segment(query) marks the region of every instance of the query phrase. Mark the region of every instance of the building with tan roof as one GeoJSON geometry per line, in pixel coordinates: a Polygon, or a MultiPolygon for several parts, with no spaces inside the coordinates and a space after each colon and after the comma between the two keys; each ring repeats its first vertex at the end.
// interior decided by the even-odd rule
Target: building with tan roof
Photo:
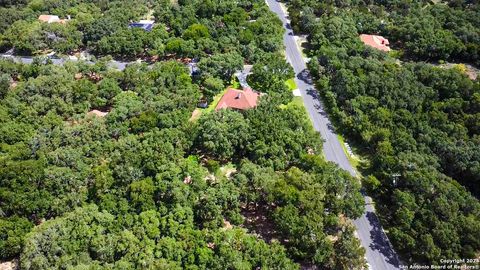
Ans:
{"type": "Polygon", "coordinates": [[[92,116],[95,117],[101,117],[99,118],[105,117],[108,113],[109,112],[104,112],[97,110],[93,110],[89,112],[88,111],[87,116],[92,117],[92,116]]]}
{"type": "Polygon", "coordinates": [[[65,23],[69,20],[67,19],[60,19],[59,16],[55,15],[47,15],[43,14],[38,17],[38,20],[47,23],[65,23]]]}

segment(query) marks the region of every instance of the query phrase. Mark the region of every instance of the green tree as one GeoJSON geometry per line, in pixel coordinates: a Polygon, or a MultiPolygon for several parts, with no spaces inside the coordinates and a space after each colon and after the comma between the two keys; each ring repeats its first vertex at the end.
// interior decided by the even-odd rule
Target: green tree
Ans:
{"type": "Polygon", "coordinates": [[[187,39],[197,40],[201,38],[209,38],[210,36],[208,28],[204,25],[200,24],[192,24],[187,28],[183,34],[183,38],[187,39]]]}
{"type": "Polygon", "coordinates": [[[9,74],[3,74],[1,75],[0,76],[0,99],[3,99],[7,94],[10,88],[11,80],[12,80],[9,74]]]}
{"type": "Polygon", "coordinates": [[[202,74],[210,75],[216,77],[221,78],[224,82],[228,82],[236,71],[241,70],[243,66],[243,61],[241,55],[232,51],[231,53],[220,54],[216,54],[212,57],[204,58],[200,61],[198,65],[202,74]]]}
{"type": "Polygon", "coordinates": [[[197,131],[197,135],[195,141],[196,148],[200,151],[212,157],[222,160],[230,159],[236,156],[244,156],[246,144],[249,138],[249,125],[241,113],[226,109],[228,110],[222,110],[217,113],[211,113],[200,119],[197,131]]]}
{"type": "Polygon", "coordinates": [[[225,88],[224,84],[222,80],[218,78],[207,76],[209,77],[206,77],[202,84],[203,88],[203,95],[210,99],[214,96],[218,94],[225,89],[225,88]]]}
{"type": "Polygon", "coordinates": [[[291,101],[292,95],[285,83],[287,80],[293,78],[295,75],[292,68],[281,55],[275,54],[267,54],[261,61],[253,65],[252,74],[248,76],[248,83],[253,89],[270,94],[277,93],[280,100],[285,104],[291,101]]]}
{"type": "Polygon", "coordinates": [[[155,208],[155,204],[153,196],[154,196],[155,188],[153,182],[151,178],[147,178],[142,180],[131,183],[129,188],[130,192],[130,199],[134,206],[139,212],[149,210],[155,208]]]}
{"type": "Polygon", "coordinates": [[[30,231],[33,225],[28,219],[14,216],[6,218],[0,218],[0,257],[4,260],[10,259],[20,253],[23,247],[25,235],[30,231]]]}

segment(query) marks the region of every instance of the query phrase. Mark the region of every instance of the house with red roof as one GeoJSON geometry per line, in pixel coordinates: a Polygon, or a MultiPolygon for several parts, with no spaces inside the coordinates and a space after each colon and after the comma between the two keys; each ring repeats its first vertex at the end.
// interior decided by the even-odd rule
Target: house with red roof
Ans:
{"type": "Polygon", "coordinates": [[[233,89],[234,88],[229,88],[219,101],[215,109],[217,111],[226,108],[230,108],[240,110],[244,110],[256,107],[258,102],[259,95],[261,94],[257,92],[248,87],[243,90],[233,89]]]}
{"type": "Polygon", "coordinates": [[[376,35],[372,35],[362,34],[360,37],[361,41],[366,45],[382,51],[388,52],[391,50],[389,46],[389,40],[381,36],[376,35]]]}

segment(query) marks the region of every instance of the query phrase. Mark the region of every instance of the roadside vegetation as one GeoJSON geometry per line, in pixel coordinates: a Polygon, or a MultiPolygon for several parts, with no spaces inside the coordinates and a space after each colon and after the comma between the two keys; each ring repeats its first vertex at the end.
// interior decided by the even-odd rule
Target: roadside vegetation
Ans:
{"type": "Polygon", "coordinates": [[[297,89],[296,83],[295,82],[293,78],[288,79],[286,82],[285,82],[289,90],[293,91],[293,90],[297,89]]]}
{"type": "Polygon", "coordinates": [[[292,26],[298,34],[308,34],[310,63],[309,68],[324,101],[342,134],[368,155],[370,162],[363,171],[366,187],[376,202],[376,207],[395,249],[402,254],[404,261],[425,264],[439,263],[441,258],[477,258],[480,250],[480,204],[478,200],[480,183],[480,80],[472,80],[461,68],[447,68],[430,64],[442,60],[479,65],[480,45],[480,4],[469,1],[409,1],[323,1],[295,0],[288,3],[292,26]],[[388,54],[364,45],[359,38],[360,34],[381,35],[389,39],[393,51],[388,54]]]}
{"type": "Polygon", "coordinates": [[[21,269],[296,269],[303,265],[316,265],[325,269],[361,269],[364,265],[364,251],[355,235],[351,221],[363,213],[363,202],[358,181],[322,157],[320,135],[314,131],[298,97],[294,99],[291,92],[293,72],[282,55],[282,24],[262,1],[33,1],[5,1],[0,10],[2,49],[14,48],[18,53],[35,54],[50,50],[70,53],[87,48],[99,56],[108,55],[124,58],[159,56],[154,64],[132,63],[122,71],[113,69],[102,59],[93,63],[68,62],[61,66],[36,59],[30,66],[0,59],[0,260],[19,258],[21,269]],[[211,105],[231,81],[232,75],[247,63],[254,65],[247,83],[263,94],[256,108],[244,111],[211,109],[189,122],[200,100],[207,100],[211,105]],[[138,20],[152,11],[157,24],[151,32],[127,27],[129,22],[138,20]],[[44,24],[36,21],[42,12],[72,18],[65,24],[44,24]],[[189,58],[198,59],[198,72],[191,74],[186,64],[189,58]],[[52,34],[57,38],[54,44],[47,38],[52,34]]]}

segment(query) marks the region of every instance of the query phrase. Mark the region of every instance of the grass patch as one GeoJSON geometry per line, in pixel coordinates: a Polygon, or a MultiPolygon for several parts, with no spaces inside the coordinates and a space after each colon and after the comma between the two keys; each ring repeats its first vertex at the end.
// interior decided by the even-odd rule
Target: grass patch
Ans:
{"type": "Polygon", "coordinates": [[[287,80],[285,83],[290,91],[292,91],[298,88],[297,87],[297,86],[294,80],[294,78],[290,78],[292,79],[287,80]]]}
{"type": "MultiPolygon", "coordinates": [[[[337,135],[337,137],[346,156],[350,163],[357,172],[358,174],[359,170],[358,170],[360,167],[361,159],[356,155],[353,156],[349,153],[345,144],[345,141],[342,135],[337,135]]],[[[352,151],[353,153],[353,150],[352,151]]]]}
{"type": "Polygon", "coordinates": [[[201,116],[202,115],[206,113],[209,113],[215,110],[215,108],[218,104],[221,98],[230,87],[228,87],[225,89],[220,93],[214,96],[213,100],[210,103],[207,108],[196,108],[192,114],[191,119],[190,117],[189,121],[193,122],[199,119],[201,116]]]}
{"type": "Polygon", "coordinates": [[[294,107],[298,107],[305,111],[305,113],[307,113],[306,109],[305,109],[303,101],[301,97],[293,97],[292,101],[287,104],[282,104],[278,107],[280,107],[280,109],[284,109],[294,107]]]}
{"type": "Polygon", "coordinates": [[[191,118],[189,120],[190,122],[194,122],[199,119],[202,113],[201,109],[200,108],[196,108],[192,113],[191,118]]]}
{"type": "Polygon", "coordinates": [[[238,89],[240,89],[241,86],[239,82],[237,77],[235,76],[233,76],[230,83],[231,83],[231,88],[238,89]]]}
{"type": "Polygon", "coordinates": [[[293,100],[288,104],[291,106],[295,106],[303,108],[303,111],[304,109],[305,113],[307,113],[306,109],[305,109],[302,97],[293,97],[293,100]]]}
{"type": "Polygon", "coordinates": [[[218,104],[218,103],[222,97],[230,87],[228,87],[225,89],[220,93],[214,96],[213,100],[212,101],[207,108],[203,109],[201,109],[202,111],[202,113],[207,113],[213,111],[218,104]]]}

